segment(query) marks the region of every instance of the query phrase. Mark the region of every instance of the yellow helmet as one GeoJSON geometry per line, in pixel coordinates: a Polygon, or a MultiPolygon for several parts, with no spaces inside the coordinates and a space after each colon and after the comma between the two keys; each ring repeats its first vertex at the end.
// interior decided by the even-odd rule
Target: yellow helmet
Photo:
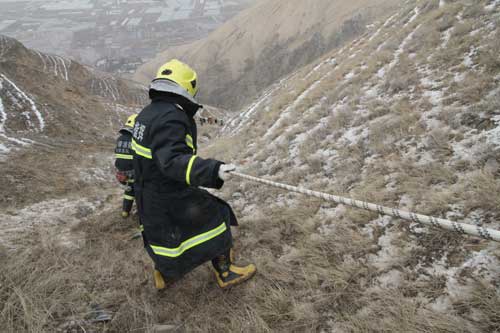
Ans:
{"type": "Polygon", "coordinates": [[[162,79],[166,79],[172,81],[176,83],[183,88],[193,97],[195,96],[198,90],[197,83],[197,75],[195,71],[190,67],[186,64],[176,59],[174,59],[164,64],[159,68],[155,78],[155,80],[162,79]]]}
{"type": "Polygon", "coordinates": [[[132,114],[134,115],[129,116],[125,124],[126,128],[127,127],[133,128],[135,124],[135,119],[136,119],[138,115],[136,114],[132,114]]]}

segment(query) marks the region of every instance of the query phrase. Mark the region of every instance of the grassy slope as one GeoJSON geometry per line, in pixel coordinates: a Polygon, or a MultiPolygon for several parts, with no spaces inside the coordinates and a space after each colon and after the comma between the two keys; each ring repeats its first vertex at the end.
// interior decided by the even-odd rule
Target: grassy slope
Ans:
{"type": "MultiPolygon", "coordinates": [[[[245,285],[226,292],[218,290],[206,265],[199,268],[164,294],[154,293],[150,276],[150,261],[142,249],[140,240],[126,241],[135,226],[135,221],[122,222],[115,216],[120,194],[109,188],[96,189],[110,195],[94,214],[87,215],[74,231],[80,238],[75,247],[45,241],[53,235],[41,231],[28,235],[32,246],[13,252],[2,251],[0,281],[0,320],[6,331],[52,331],[58,327],[103,331],[153,331],[154,324],[168,324],[181,331],[327,331],[344,332],[375,331],[398,332],[486,332],[498,330],[500,323],[500,298],[497,291],[498,275],[492,266],[481,272],[462,264],[483,249],[492,257],[499,257],[498,245],[434,230],[423,230],[369,213],[332,205],[249,183],[229,181],[223,192],[241,217],[241,227],[235,231],[238,256],[256,262],[260,273],[245,285]],[[105,326],[82,322],[94,302],[114,312],[114,320],[105,326]],[[453,289],[449,273],[454,269],[457,288],[453,289]]],[[[418,1],[420,13],[415,20],[402,27],[413,15],[413,5],[393,17],[394,25],[389,24],[370,40],[370,33],[343,50],[332,53],[337,65],[330,61],[310,76],[302,80],[313,66],[305,69],[279,88],[235,136],[223,138],[205,154],[242,164],[247,172],[311,188],[440,215],[452,210],[448,203],[456,204],[455,218],[478,216],[488,226],[498,227],[498,170],[491,166],[495,147],[479,149],[487,140],[474,136],[469,143],[464,133],[480,134],[496,128],[489,122],[498,105],[498,94],[489,94],[499,70],[496,54],[498,27],[488,28],[488,23],[499,18],[484,10],[485,0],[473,6],[458,0],[439,9],[437,1],[418,1]],[[471,45],[487,45],[474,57],[475,71],[461,64],[471,45]],[[289,110],[290,119],[282,112],[303,92],[326,73],[330,73],[289,110]],[[355,143],[347,131],[359,126],[360,132],[367,127],[370,135],[355,143]],[[437,107],[440,126],[430,131],[426,115],[437,107]],[[409,39],[397,64],[391,67],[395,52],[411,31],[416,38],[409,39]],[[430,66],[437,86],[421,79],[429,77],[412,66],[430,66]],[[448,47],[440,51],[443,36],[450,26],[454,26],[448,47]],[[436,103],[429,91],[442,91],[442,98],[436,103]],[[374,98],[370,92],[361,94],[364,86],[378,89],[374,98]],[[380,68],[387,65],[386,77],[376,76],[380,68]],[[295,140],[309,129],[315,129],[304,140],[295,140]],[[455,74],[463,74],[468,78],[465,82],[454,80],[455,74]],[[456,157],[451,156],[463,146],[467,154],[456,157]],[[317,152],[329,152],[335,159],[325,158],[317,152]],[[402,66],[405,55],[416,54],[402,66]],[[356,77],[345,80],[354,69],[356,77]],[[480,35],[469,33],[480,27],[480,35]],[[316,128],[322,118],[325,126],[316,128]]]]}

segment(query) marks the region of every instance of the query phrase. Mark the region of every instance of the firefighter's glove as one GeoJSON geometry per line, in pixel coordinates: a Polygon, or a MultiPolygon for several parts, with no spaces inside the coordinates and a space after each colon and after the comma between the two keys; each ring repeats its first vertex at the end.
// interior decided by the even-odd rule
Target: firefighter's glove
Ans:
{"type": "Polygon", "coordinates": [[[219,178],[224,181],[228,180],[231,176],[231,172],[236,170],[236,166],[232,164],[223,164],[221,165],[220,165],[218,173],[219,178]]]}
{"type": "Polygon", "coordinates": [[[127,172],[121,171],[116,171],[116,174],[115,174],[117,181],[121,183],[123,185],[127,184],[128,177],[126,173],[127,172]]]}

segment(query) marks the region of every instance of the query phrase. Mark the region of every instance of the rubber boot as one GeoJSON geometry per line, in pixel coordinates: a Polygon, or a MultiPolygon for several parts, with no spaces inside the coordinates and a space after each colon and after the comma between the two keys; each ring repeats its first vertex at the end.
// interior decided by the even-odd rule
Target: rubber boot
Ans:
{"type": "Polygon", "coordinates": [[[153,275],[155,287],[158,291],[163,290],[167,287],[167,284],[161,272],[155,269],[154,268],[153,275]]]}
{"type": "Polygon", "coordinates": [[[249,279],[256,273],[256,269],[255,265],[251,264],[244,267],[240,267],[233,264],[233,254],[232,249],[226,253],[219,256],[212,260],[212,263],[217,282],[220,288],[225,289],[241,283],[249,279]]]}
{"type": "Polygon", "coordinates": [[[121,214],[122,218],[128,218],[132,209],[133,204],[133,200],[124,199],[123,201],[122,212],[121,214]]]}

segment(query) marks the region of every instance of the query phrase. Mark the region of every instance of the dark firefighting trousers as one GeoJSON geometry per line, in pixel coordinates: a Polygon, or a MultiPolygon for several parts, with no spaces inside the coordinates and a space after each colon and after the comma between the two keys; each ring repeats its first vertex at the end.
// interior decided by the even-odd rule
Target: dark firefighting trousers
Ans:
{"type": "Polygon", "coordinates": [[[205,262],[209,261],[222,254],[226,253],[232,246],[232,238],[230,225],[237,225],[237,221],[231,207],[224,201],[204,190],[192,187],[186,188],[170,193],[159,193],[153,190],[136,186],[137,203],[141,222],[144,226],[143,236],[146,250],[155,263],[155,268],[161,272],[164,277],[172,281],[177,280],[187,273],[205,262]]]}
{"type": "Polygon", "coordinates": [[[132,209],[133,203],[135,199],[134,182],[133,180],[128,180],[126,184],[126,186],[123,197],[123,206],[122,211],[125,212],[130,213],[132,209]]]}

